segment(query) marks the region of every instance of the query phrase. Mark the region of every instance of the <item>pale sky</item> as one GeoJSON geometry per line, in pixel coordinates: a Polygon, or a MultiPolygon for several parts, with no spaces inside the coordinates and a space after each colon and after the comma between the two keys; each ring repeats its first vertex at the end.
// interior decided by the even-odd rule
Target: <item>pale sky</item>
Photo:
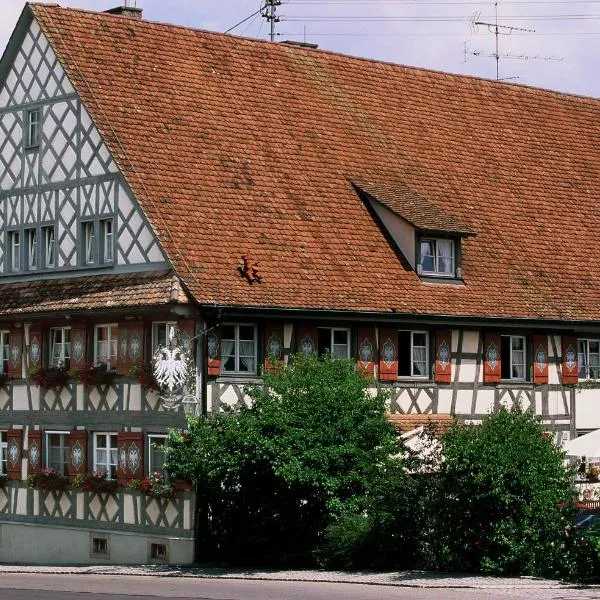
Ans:
{"type": "MultiPolygon", "coordinates": [[[[473,27],[470,21],[494,22],[494,3],[462,0],[284,0],[279,12],[281,20],[276,26],[277,40],[292,39],[318,43],[320,48],[360,56],[449,72],[496,78],[496,60],[490,56],[495,50],[495,37],[486,26],[473,27]]],[[[507,31],[499,37],[499,53],[512,55],[500,60],[500,78],[517,77],[514,82],[600,98],[600,79],[596,65],[600,56],[600,0],[498,0],[499,23],[536,31],[533,32],[507,31]],[[535,56],[562,60],[538,60],[535,56]]],[[[223,32],[257,11],[263,3],[259,0],[137,0],[137,6],[143,8],[146,19],[223,32]]],[[[0,23],[0,49],[4,49],[24,4],[23,0],[0,0],[3,18],[0,23]]],[[[39,0],[71,7],[102,11],[124,3],[118,0],[39,0]]],[[[233,30],[235,34],[268,39],[269,25],[259,14],[233,30]]]]}

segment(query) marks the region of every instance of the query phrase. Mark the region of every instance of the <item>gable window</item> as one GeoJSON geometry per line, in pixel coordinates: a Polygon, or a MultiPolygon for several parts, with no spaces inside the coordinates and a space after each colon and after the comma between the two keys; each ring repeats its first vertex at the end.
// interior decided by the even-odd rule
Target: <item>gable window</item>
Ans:
{"type": "Polygon", "coordinates": [[[10,263],[12,271],[19,271],[21,268],[21,231],[10,231],[9,234],[9,241],[10,263]]]}
{"type": "Polygon", "coordinates": [[[105,363],[109,369],[115,363],[117,356],[117,324],[104,324],[95,326],[94,339],[94,364],[105,363]]]}
{"type": "Polygon", "coordinates": [[[513,336],[507,335],[501,337],[501,378],[507,380],[526,380],[526,340],[524,336],[513,336]]]}
{"type": "Polygon", "coordinates": [[[39,146],[41,138],[41,109],[39,108],[28,110],[27,114],[26,147],[31,148],[39,146]]]}
{"type": "Polygon", "coordinates": [[[167,435],[156,435],[148,435],[149,449],[149,473],[162,472],[164,470],[165,460],[166,456],[164,450],[166,443],[167,435]]]}
{"type": "Polygon", "coordinates": [[[0,475],[5,475],[7,472],[7,431],[0,431],[0,475]]]}
{"type": "Polygon", "coordinates": [[[455,245],[454,240],[437,238],[423,238],[420,242],[420,259],[421,273],[424,275],[450,277],[455,277],[455,245]]]}
{"type": "Polygon", "coordinates": [[[54,431],[50,431],[45,433],[45,467],[52,469],[61,475],[68,476],[69,455],[68,432],[54,431]]]}
{"type": "Polygon", "coordinates": [[[0,373],[8,373],[9,355],[9,331],[0,331],[0,373]]]}
{"type": "Polygon", "coordinates": [[[70,369],[70,327],[50,328],[50,347],[51,367],[70,369]]]}
{"type": "Polygon", "coordinates": [[[177,323],[172,321],[167,321],[163,322],[154,322],[152,325],[152,350],[153,354],[158,348],[168,347],[171,334],[171,330],[175,331],[177,327],[177,323]]]}
{"type": "Polygon", "coordinates": [[[338,328],[318,328],[318,352],[319,356],[323,356],[327,351],[332,358],[349,358],[350,354],[350,333],[348,329],[338,328]]]}
{"type": "Polygon", "coordinates": [[[579,375],[579,379],[600,379],[600,340],[596,339],[578,339],[578,353],[579,375]]]}
{"type": "Polygon", "coordinates": [[[245,374],[256,374],[256,357],[257,353],[256,332],[255,326],[251,325],[226,325],[221,328],[221,346],[222,372],[226,373],[245,374]]]}
{"type": "Polygon", "coordinates": [[[46,268],[53,268],[55,265],[55,231],[54,226],[47,226],[42,228],[42,237],[44,245],[44,252],[43,263],[46,268]]]}
{"type": "Polygon", "coordinates": [[[93,469],[99,473],[106,473],[107,479],[117,479],[117,461],[118,453],[117,434],[113,433],[95,433],[93,438],[94,450],[93,456],[94,460],[93,469]]]}
{"type": "Polygon", "coordinates": [[[93,221],[87,221],[82,224],[83,232],[83,240],[84,262],[86,264],[94,264],[96,260],[95,243],[95,225],[93,221]]]}
{"type": "Polygon", "coordinates": [[[38,268],[38,234],[37,229],[26,229],[27,245],[27,268],[30,270],[34,270],[38,268]]]}
{"type": "Polygon", "coordinates": [[[112,263],[113,261],[114,250],[113,221],[112,219],[105,219],[100,221],[100,226],[102,249],[102,257],[104,263],[112,263]]]}
{"type": "Polygon", "coordinates": [[[428,333],[423,331],[400,331],[398,335],[398,375],[401,377],[414,377],[427,378],[429,375],[429,346],[428,333]]]}

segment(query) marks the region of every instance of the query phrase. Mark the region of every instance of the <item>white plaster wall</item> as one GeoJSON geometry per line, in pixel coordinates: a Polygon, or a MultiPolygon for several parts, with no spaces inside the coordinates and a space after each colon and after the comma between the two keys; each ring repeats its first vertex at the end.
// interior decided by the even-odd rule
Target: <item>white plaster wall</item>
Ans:
{"type": "Polygon", "coordinates": [[[416,267],[416,244],[415,231],[414,227],[375,200],[370,203],[387,230],[410,265],[414,270],[416,267]]]}
{"type": "Polygon", "coordinates": [[[600,387],[593,389],[585,389],[577,390],[575,396],[576,424],[576,428],[587,430],[600,428],[600,387]]]}

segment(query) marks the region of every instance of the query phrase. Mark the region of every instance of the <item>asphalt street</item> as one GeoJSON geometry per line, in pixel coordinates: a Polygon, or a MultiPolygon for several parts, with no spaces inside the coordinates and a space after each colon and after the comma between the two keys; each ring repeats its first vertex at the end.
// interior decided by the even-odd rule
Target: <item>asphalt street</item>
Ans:
{"type": "Polygon", "coordinates": [[[336,583],[301,581],[272,581],[260,580],[132,576],[21,574],[2,573],[0,577],[0,599],[6,600],[146,600],[154,598],[212,600],[406,600],[498,600],[502,599],[559,600],[600,599],[600,589],[575,589],[571,588],[543,589],[512,587],[488,589],[458,588],[423,588],[347,583],[336,583]]]}

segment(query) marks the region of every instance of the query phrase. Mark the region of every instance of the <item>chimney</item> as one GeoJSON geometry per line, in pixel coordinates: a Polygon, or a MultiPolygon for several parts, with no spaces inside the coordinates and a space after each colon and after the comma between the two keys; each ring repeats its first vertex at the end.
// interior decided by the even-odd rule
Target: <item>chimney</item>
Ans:
{"type": "Polygon", "coordinates": [[[289,40],[284,40],[279,43],[291,46],[307,48],[314,49],[318,49],[318,44],[314,43],[305,42],[289,40]]]}
{"type": "Polygon", "coordinates": [[[122,16],[137,19],[142,19],[143,8],[132,7],[127,5],[125,1],[125,5],[106,10],[105,12],[110,14],[122,16]]]}

